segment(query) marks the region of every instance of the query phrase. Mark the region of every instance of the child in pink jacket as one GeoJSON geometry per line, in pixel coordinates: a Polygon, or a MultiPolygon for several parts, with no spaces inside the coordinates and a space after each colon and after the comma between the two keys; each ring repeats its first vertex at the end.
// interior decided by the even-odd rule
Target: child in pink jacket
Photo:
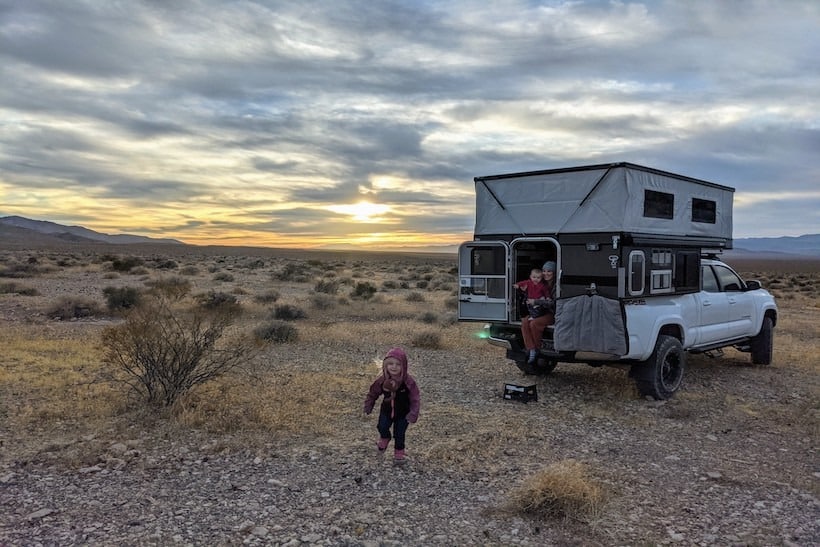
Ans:
{"type": "Polygon", "coordinates": [[[370,415],[379,397],[383,397],[380,409],[377,427],[380,436],[377,443],[377,448],[380,453],[384,452],[388,446],[392,436],[395,440],[394,460],[401,464],[405,459],[405,436],[409,423],[417,423],[420,407],[420,393],[417,383],[408,372],[408,361],[405,351],[397,347],[389,351],[383,361],[382,372],[371,385],[364,403],[364,413],[370,415]]]}

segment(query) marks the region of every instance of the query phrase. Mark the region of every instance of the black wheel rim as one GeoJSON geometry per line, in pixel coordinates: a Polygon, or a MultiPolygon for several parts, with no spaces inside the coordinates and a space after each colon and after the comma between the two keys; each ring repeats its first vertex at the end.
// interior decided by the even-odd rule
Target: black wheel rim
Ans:
{"type": "Polygon", "coordinates": [[[660,377],[663,387],[668,390],[674,390],[677,386],[680,380],[682,372],[681,357],[679,353],[674,351],[666,354],[663,360],[660,377]]]}

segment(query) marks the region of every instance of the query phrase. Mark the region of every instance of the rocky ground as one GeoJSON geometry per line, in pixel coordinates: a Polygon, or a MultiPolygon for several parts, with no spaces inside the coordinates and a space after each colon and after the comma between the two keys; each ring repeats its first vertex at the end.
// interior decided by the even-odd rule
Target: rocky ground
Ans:
{"type": "MultiPolygon", "coordinates": [[[[523,377],[494,347],[437,349],[410,348],[411,366],[423,392],[422,418],[408,432],[408,461],[401,466],[375,452],[375,417],[361,418],[355,403],[333,433],[317,435],[214,434],[164,421],[147,425],[127,415],[112,417],[110,427],[91,431],[73,423],[27,423],[26,428],[13,427],[11,418],[0,426],[0,545],[693,545],[806,546],[820,544],[817,365],[805,365],[778,346],[773,367],[750,366],[746,354],[730,351],[721,359],[691,356],[684,389],[668,402],[638,398],[624,370],[562,364],[548,378],[523,377]],[[510,492],[549,464],[569,460],[581,461],[606,494],[605,504],[591,514],[549,516],[528,514],[509,506],[510,492]],[[502,399],[504,383],[536,384],[539,400],[525,404],[502,399]]],[[[48,327],[52,322],[10,298],[0,301],[3,328],[27,322],[48,327]]],[[[320,363],[328,348],[296,346],[300,359],[320,363]]],[[[450,334],[469,337],[468,327],[455,325],[450,334]]],[[[800,311],[818,316],[817,307],[800,311]]]]}

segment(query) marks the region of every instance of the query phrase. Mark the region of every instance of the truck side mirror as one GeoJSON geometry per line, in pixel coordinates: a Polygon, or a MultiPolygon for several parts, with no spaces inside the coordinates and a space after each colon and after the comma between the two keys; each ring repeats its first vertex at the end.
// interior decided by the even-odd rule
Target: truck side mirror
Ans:
{"type": "Polygon", "coordinates": [[[761,288],[762,286],[759,280],[750,280],[746,282],[746,289],[749,290],[757,290],[761,288]]]}

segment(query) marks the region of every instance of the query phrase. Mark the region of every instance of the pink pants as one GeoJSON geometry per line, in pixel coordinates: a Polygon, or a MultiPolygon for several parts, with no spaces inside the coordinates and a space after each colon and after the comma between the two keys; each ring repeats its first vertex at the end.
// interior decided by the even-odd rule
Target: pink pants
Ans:
{"type": "Polygon", "coordinates": [[[522,318],[521,327],[522,333],[524,340],[525,346],[527,350],[538,349],[541,345],[541,340],[545,327],[554,323],[554,315],[550,314],[546,314],[533,319],[528,316],[522,318]]]}

